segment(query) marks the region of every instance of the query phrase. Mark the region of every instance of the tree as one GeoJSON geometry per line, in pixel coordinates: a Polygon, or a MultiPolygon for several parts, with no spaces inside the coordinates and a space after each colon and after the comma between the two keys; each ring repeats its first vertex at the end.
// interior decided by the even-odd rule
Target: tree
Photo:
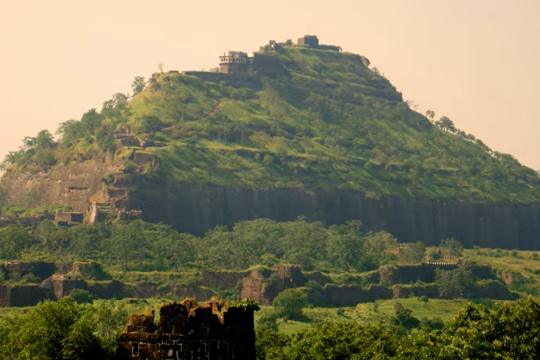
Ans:
{"type": "Polygon", "coordinates": [[[457,240],[453,238],[447,238],[440,241],[440,247],[441,247],[447,251],[449,256],[451,256],[458,257],[462,255],[463,251],[463,245],[457,240]]]}
{"type": "Polygon", "coordinates": [[[426,331],[414,333],[409,338],[409,348],[403,347],[400,351],[402,358],[429,359],[538,359],[540,355],[540,304],[532,299],[528,298],[515,302],[501,302],[490,310],[480,305],[469,305],[459,313],[457,317],[440,331],[426,331]]]}
{"type": "Polygon", "coordinates": [[[444,298],[461,298],[465,297],[469,290],[470,290],[474,283],[471,271],[462,266],[461,266],[453,270],[444,270],[436,269],[436,282],[440,296],[444,298]]]}
{"type": "Polygon", "coordinates": [[[435,118],[435,114],[436,115],[434,111],[429,109],[427,110],[426,111],[426,117],[432,121],[433,122],[435,118]]]}
{"type": "Polygon", "coordinates": [[[395,325],[404,329],[409,330],[417,327],[420,325],[420,321],[416,318],[412,316],[412,310],[405,308],[400,302],[396,302],[394,306],[394,316],[391,321],[395,325]]]}
{"type": "Polygon", "coordinates": [[[327,250],[328,256],[337,267],[341,269],[354,269],[359,270],[363,269],[362,254],[364,240],[360,232],[355,228],[340,226],[334,226],[330,229],[327,244],[327,250]]]}
{"type": "Polygon", "coordinates": [[[303,309],[307,304],[307,295],[302,291],[298,289],[286,289],[277,295],[273,300],[272,305],[279,316],[288,319],[304,319],[303,309]]]}
{"type": "Polygon", "coordinates": [[[0,258],[7,259],[16,259],[20,256],[22,251],[29,248],[36,243],[35,242],[34,238],[25,228],[20,225],[10,225],[0,230],[0,258]]]}
{"type": "Polygon", "coordinates": [[[112,118],[118,121],[122,121],[127,119],[129,104],[129,98],[126,94],[120,93],[115,93],[111,99],[104,102],[102,107],[101,114],[106,118],[112,118]]]}
{"type": "Polygon", "coordinates": [[[144,233],[144,222],[137,220],[126,224],[117,224],[113,229],[112,237],[109,240],[109,248],[112,252],[112,254],[121,264],[122,270],[128,270],[129,261],[139,257],[141,263],[143,262],[147,251],[145,234],[144,233]]]}
{"type": "Polygon", "coordinates": [[[50,253],[54,253],[59,254],[62,258],[65,254],[65,250],[69,247],[70,239],[67,229],[57,227],[53,222],[49,220],[45,220],[39,224],[36,228],[35,233],[36,239],[40,242],[42,247],[50,253]]]}
{"type": "Polygon", "coordinates": [[[103,359],[105,354],[98,338],[94,334],[95,325],[89,315],[81,317],[72,325],[68,334],[62,341],[62,347],[61,356],[63,360],[86,360],[103,359]]]}
{"type": "Polygon", "coordinates": [[[3,337],[0,347],[0,358],[65,360],[70,359],[98,359],[103,357],[99,341],[93,334],[95,324],[89,319],[90,309],[75,303],[69,296],[57,302],[46,301],[32,308],[27,312],[17,317],[8,331],[8,335],[3,337]]]}
{"type": "Polygon", "coordinates": [[[392,259],[396,259],[394,255],[392,255],[391,250],[398,248],[398,241],[394,236],[387,232],[383,231],[378,232],[370,232],[364,236],[364,244],[362,248],[363,260],[365,267],[364,269],[369,270],[376,268],[382,264],[389,263],[392,259]]]}
{"type": "Polygon", "coordinates": [[[418,263],[422,262],[425,252],[425,245],[421,242],[406,244],[400,248],[399,256],[399,260],[406,263],[418,263]]]}
{"type": "Polygon", "coordinates": [[[133,91],[133,95],[136,95],[143,91],[146,85],[146,83],[145,78],[140,76],[136,76],[133,81],[131,85],[132,91],[133,91]]]}
{"type": "Polygon", "coordinates": [[[436,120],[436,125],[443,130],[453,133],[455,133],[457,130],[452,120],[446,116],[442,116],[437,122],[436,120]]]}
{"type": "Polygon", "coordinates": [[[80,289],[73,289],[69,294],[69,295],[76,303],[81,304],[88,304],[93,302],[93,296],[88,290],[80,289]]]}
{"type": "Polygon", "coordinates": [[[398,338],[389,327],[381,325],[364,325],[357,322],[345,321],[341,322],[326,322],[312,326],[292,336],[288,344],[283,350],[284,356],[274,359],[307,360],[350,359],[389,359],[397,354],[398,338]]]}
{"type": "Polygon", "coordinates": [[[35,148],[39,150],[42,150],[47,148],[51,148],[54,144],[54,139],[50,132],[47,130],[43,130],[38,133],[38,134],[35,139],[32,143],[35,144],[35,148]]]}
{"type": "Polygon", "coordinates": [[[115,128],[111,125],[107,125],[99,128],[96,134],[96,141],[102,150],[106,152],[112,153],[116,150],[116,146],[114,140],[114,132],[115,128]]]}

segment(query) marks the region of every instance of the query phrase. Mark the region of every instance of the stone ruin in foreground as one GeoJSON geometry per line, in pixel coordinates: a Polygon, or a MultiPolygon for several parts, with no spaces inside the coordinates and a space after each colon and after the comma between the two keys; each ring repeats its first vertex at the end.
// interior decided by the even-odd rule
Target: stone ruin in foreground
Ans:
{"type": "Polygon", "coordinates": [[[127,331],[120,336],[116,355],[116,359],[124,359],[159,360],[170,359],[195,360],[201,359],[224,360],[255,360],[255,352],[254,311],[258,310],[258,306],[255,302],[245,301],[234,304],[230,304],[214,300],[199,304],[192,300],[187,299],[179,303],[171,303],[161,307],[159,322],[155,324],[153,311],[142,315],[132,315],[128,323],[127,331]]]}

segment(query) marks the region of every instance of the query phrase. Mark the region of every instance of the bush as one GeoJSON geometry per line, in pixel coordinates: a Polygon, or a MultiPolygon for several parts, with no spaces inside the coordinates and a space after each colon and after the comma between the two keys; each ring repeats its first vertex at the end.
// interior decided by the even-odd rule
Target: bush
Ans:
{"type": "Polygon", "coordinates": [[[76,303],[81,304],[85,304],[92,303],[93,301],[94,296],[88,291],[83,289],[73,289],[69,294],[69,295],[76,303]]]}
{"type": "Polygon", "coordinates": [[[306,294],[302,291],[298,289],[287,289],[279,293],[273,301],[272,304],[277,314],[281,317],[288,319],[294,319],[299,320],[304,319],[303,309],[307,304],[307,298],[306,294]]]}
{"type": "Polygon", "coordinates": [[[394,306],[394,310],[395,314],[391,320],[392,323],[397,326],[407,330],[418,327],[420,325],[420,321],[416,318],[412,316],[412,312],[410,309],[406,309],[400,302],[396,302],[394,306]]]}
{"type": "Polygon", "coordinates": [[[94,334],[96,324],[92,317],[92,311],[84,305],[79,305],[69,296],[57,302],[51,302],[47,301],[32,308],[26,313],[20,314],[11,322],[3,321],[0,325],[0,359],[39,359],[62,360],[103,359],[105,355],[99,340],[94,334]]]}
{"type": "Polygon", "coordinates": [[[446,250],[450,256],[453,256],[458,257],[462,255],[463,251],[463,245],[457,240],[452,238],[448,238],[441,241],[440,246],[446,250]]]}

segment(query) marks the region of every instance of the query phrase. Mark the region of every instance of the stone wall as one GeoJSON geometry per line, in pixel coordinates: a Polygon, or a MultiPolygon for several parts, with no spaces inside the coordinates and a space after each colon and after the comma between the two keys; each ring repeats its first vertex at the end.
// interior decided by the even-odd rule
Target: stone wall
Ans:
{"type": "Polygon", "coordinates": [[[391,289],[387,287],[378,285],[373,285],[368,287],[364,287],[357,285],[344,285],[326,284],[319,295],[328,305],[341,306],[352,306],[364,302],[371,302],[380,299],[390,299],[393,297],[393,293],[391,289]]]}
{"type": "Polygon", "coordinates": [[[37,285],[28,285],[6,286],[0,285],[0,307],[12,307],[33,306],[44,300],[54,298],[52,291],[42,288],[37,285]]]}
{"type": "Polygon", "coordinates": [[[303,286],[306,282],[306,278],[303,274],[299,266],[291,265],[278,265],[270,270],[263,268],[253,269],[247,276],[242,279],[242,283],[241,298],[249,298],[265,305],[271,304],[273,299],[282,291],[286,289],[303,286]]]}
{"type": "Polygon", "coordinates": [[[435,281],[436,279],[437,270],[453,270],[461,266],[470,271],[475,278],[482,279],[494,279],[495,275],[491,267],[487,265],[469,264],[455,262],[457,263],[427,263],[407,265],[388,266],[384,266],[379,269],[379,282],[389,285],[396,284],[405,284],[419,282],[430,283],[435,281]]]}
{"type": "Polygon", "coordinates": [[[154,323],[153,313],[131,316],[126,332],[120,336],[115,359],[136,359],[147,360],[174,359],[193,360],[197,359],[250,360],[255,360],[255,337],[253,312],[259,307],[251,304],[240,306],[233,306],[215,301],[211,301],[200,305],[190,300],[185,300],[180,303],[173,303],[163,306],[160,310],[160,320],[157,327],[154,323]]]}
{"type": "Polygon", "coordinates": [[[219,271],[201,270],[201,279],[199,283],[204,286],[214,289],[230,289],[235,288],[242,279],[244,277],[249,273],[246,271],[219,271]]]}
{"type": "Polygon", "coordinates": [[[42,280],[50,276],[55,272],[56,268],[54,263],[42,261],[5,261],[0,263],[0,273],[2,273],[4,279],[9,280],[16,280],[25,277],[31,277],[37,280],[42,280]]]}

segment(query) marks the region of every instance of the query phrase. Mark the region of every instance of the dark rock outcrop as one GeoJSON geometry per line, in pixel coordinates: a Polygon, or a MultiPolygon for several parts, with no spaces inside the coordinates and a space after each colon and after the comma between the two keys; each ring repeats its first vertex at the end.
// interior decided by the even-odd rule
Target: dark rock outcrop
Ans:
{"type": "Polygon", "coordinates": [[[524,249],[540,249],[540,206],[513,204],[497,204],[393,197],[369,198],[363,194],[347,190],[324,190],[314,191],[289,189],[257,190],[212,186],[158,184],[144,181],[137,187],[141,190],[132,195],[131,206],[142,209],[146,220],[167,223],[182,231],[201,235],[217,225],[231,225],[239,221],[260,218],[268,218],[280,221],[293,220],[300,216],[328,224],[338,224],[355,219],[362,220],[364,231],[387,230],[403,242],[421,241],[430,245],[438,244],[442,239],[452,237],[458,239],[466,246],[496,247],[524,249]]]}

